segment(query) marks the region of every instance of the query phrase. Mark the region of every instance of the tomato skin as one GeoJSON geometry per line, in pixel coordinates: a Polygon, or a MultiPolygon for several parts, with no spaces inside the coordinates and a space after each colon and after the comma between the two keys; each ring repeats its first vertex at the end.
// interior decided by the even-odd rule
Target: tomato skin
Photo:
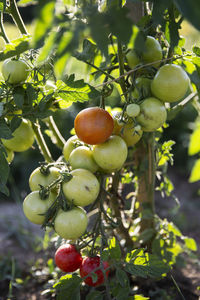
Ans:
{"type": "Polygon", "coordinates": [[[120,135],[121,130],[124,124],[124,123],[120,121],[122,113],[121,111],[113,111],[112,114],[113,119],[114,123],[114,127],[113,130],[112,135],[120,135]]]}
{"type": "Polygon", "coordinates": [[[163,101],[164,102],[168,102],[172,103],[181,100],[184,96],[188,90],[190,81],[188,76],[186,72],[179,65],[171,64],[167,64],[163,66],[157,71],[157,72],[152,82],[151,86],[151,90],[154,96],[163,101]]]}
{"type": "Polygon", "coordinates": [[[140,65],[140,60],[137,55],[134,49],[131,49],[126,55],[126,56],[128,63],[129,67],[132,69],[134,69],[139,63],[140,65]]]}
{"type": "Polygon", "coordinates": [[[2,73],[5,80],[9,80],[7,81],[11,84],[17,84],[21,82],[23,82],[27,79],[29,72],[29,67],[25,61],[21,59],[18,60],[6,59],[3,64],[2,67],[2,73]]]}
{"type": "Polygon", "coordinates": [[[41,190],[40,189],[40,185],[44,186],[45,187],[47,186],[57,179],[60,175],[59,169],[55,167],[50,167],[49,170],[50,173],[46,175],[40,172],[40,168],[38,167],[32,172],[29,178],[29,184],[31,191],[41,190]]]}
{"type": "Polygon", "coordinates": [[[29,194],[28,194],[24,200],[23,205],[23,210],[25,215],[29,220],[30,221],[35,224],[42,225],[45,219],[45,216],[41,214],[45,214],[48,209],[52,204],[55,200],[56,196],[54,195],[56,194],[50,193],[48,198],[44,200],[40,198],[39,191],[34,191],[29,194]]]}
{"type": "Polygon", "coordinates": [[[94,173],[98,170],[99,167],[98,166],[94,160],[93,156],[92,151],[91,149],[85,146],[81,146],[79,147],[78,147],[72,151],[69,158],[69,162],[72,167],[72,169],[85,169],[94,173]]]}
{"type": "Polygon", "coordinates": [[[166,120],[167,116],[167,112],[163,102],[162,102],[156,98],[152,97],[149,97],[144,100],[140,106],[141,111],[139,116],[136,118],[137,122],[141,125],[143,131],[150,132],[157,130],[157,129],[163,125],[166,120]]]}
{"type": "Polygon", "coordinates": [[[73,136],[71,136],[66,142],[63,148],[63,155],[66,161],[70,160],[69,159],[69,157],[71,153],[76,147],[76,142],[80,141],[79,140],[77,136],[75,135],[73,136]]]}
{"type": "Polygon", "coordinates": [[[13,151],[18,152],[22,152],[28,150],[32,145],[34,141],[34,133],[32,128],[30,124],[31,123],[24,119],[22,119],[22,121],[19,127],[12,133],[13,137],[14,138],[8,139],[2,139],[4,146],[13,151]]]}
{"type": "Polygon", "coordinates": [[[140,129],[136,131],[134,126],[133,122],[131,122],[126,124],[125,124],[122,130],[121,131],[121,136],[124,140],[129,148],[133,146],[141,139],[143,132],[141,128],[140,129]]]}
{"type": "Polygon", "coordinates": [[[73,201],[74,204],[80,206],[85,206],[90,204],[94,202],[99,194],[100,186],[99,182],[94,174],[87,170],[83,169],[76,169],[71,172],[72,177],[73,176],[71,180],[62,184],[63,192],[65,196],[69,201],[73,201]]]}
{"type": "MultiPolygon", "coordinates": [[[[145,64],[148,63],[153,63],[151,62],[162,60],[162,49],[159,43],[155,38],[151,36],[147,36],[145,43],[144,51],[142,53],[142,60],[145,64]]],[[[152,65],[155,67],[159,67],[160,66],[160,62],[158,62],[152,65]]]]}
{"type": "Polygon", "coordinates": [[[93,156],[96,162],[99,166],[101,168],[106,171],[111,172],[118,170],[122,167],[127,157],[128,151],[127,146],[125,142],[120,136],[114,135],[113,135],[105,142],[101,144],[93,146],[93,156]]]}
{"type": "Polygon", "coordinates": [[[54,225],[55,231],[58,235],[67,240],[74,240],[80,237],[86,231],[88,222],[88,219],[84,209],[80,207],[75,207],[68,211],[60,210],[56,216],[54,225]]]}
{"type": "Polygon", "coordinates": [[[103,109],[98,107],[92,107],[83,110],[76,116],[74,124],[75,131],[80,140],[87,144],[96,145],[96,144],[100,144],[104,142],[109,138],[112,133],[114,125],[113,119],[109,113],[103,109]]]}
{"type": "Polygon", "coordinates": [[[77,250],[75,246],[70,244],[64,244],[58,248],[55,254],[55,262],[58,268],[60,268],[63,272],[70,273],[68,272],[73,272],[80,268],[82,261],[83,260],[81,255],[80,254],[77,250]]]}
{"type": "Polygon", "coordinates": [[[151,96],[152,95],[151,90],[151,84],[152,80],[148,78],[144,77],[138,77],[135,81],[135,87],[132,93],[132,96],[137,99],[142,95],[143,98],[146,98],[151,96]],[[140,94],[139,92],[140,90],[140,94]]]}
{"type": "Polygon", "coordinates": [[[126,112],[128,116],[133,118],[138,116],[140,112],[140,106],[136,104],[132,103],[133,104],[129,104],[126,108],[126,112]]]}
{"type": "MultiPolygon", "coordinates": [[[[93,270],[99,267],[100,267],[100,257],[98,256],[94,256],[96,257],[88,257],[84,258],[80,267],[80,274],[81,278],[83,278],[89,274],[93,272],[93,270]]],[[[94,272],[97,276],[97,281],[95,282],[93,282],[92,276],[88,276],[84,281],[87,285],[94,287],[96,287],[104,283],[104,275],[101,269],[99,269],[94,272]]],[[[104,270],[106,270],[109,266],[108,262],[106,261],[104,261],[102,262],[104,270]]],[[[107,270],[106,272],[106,276],[107,278],[109,274],[109,270],[107,270]]]]}
{"type": "Polygon", "coordinates": [[[6,149],[7,154],[6,158],[9,164],[13,161],[14,157],[14,152],[11,150],[7,148],[6,149]]]}

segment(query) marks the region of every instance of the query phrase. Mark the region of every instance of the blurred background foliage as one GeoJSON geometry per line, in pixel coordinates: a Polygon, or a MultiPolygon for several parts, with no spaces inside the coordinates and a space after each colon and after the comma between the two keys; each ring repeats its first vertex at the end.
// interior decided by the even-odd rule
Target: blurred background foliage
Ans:
{"type": "MultiPolygon", "coordinates": [[[[195,122],[198,114],[190,103],[177,115],[177,117],[170,122],[170,126],[164,130],[163,141],[170,140],[175,140],[175,145],[173,146],[174,160],[174,165],[181,174],[189,178],[193,166],[196,160],[198,155],[189,156],[188,152],[190,137],[195,127],[195,122]]],[[[28,179],[32,171],[37,167],[39,162],[43,159],[39,152],[32,149],[22,153],[16,153],[14,160],[11,165],[11,171],[9,181],[9,187],[11,191],[10,200],[14,199],[16,196],[20,198],[29,192],[28,179]]],[[[59,110],[54,113],[54,117],[58,127],[65,139],[69,138],[71,134],[70,132],[73,128],[73,122],[76,115],[80,110],[91,104],[91,103],[74,103],[72,106],[65,110],[59,110]]],[[[180,33],[186,40],[185,47],[187,50],[191,50],[193,45],[200,46],[200,32],[187,22],[184,20],[180,33]]],[[[89,79],[87,75],[87,67],[84,63],[73,58],[68,61],[66,68],[66,74],[78,73],[76,72],[80,69],[78,77],[76,74],[76,79],[84,78],[89,83],[89,79]]],[[[25,8],[21,8],[22,17],[25,19],[27,29],[30,34],[34,32],[34,6],[32,7],[28,7],[29,11],[25,8]]],[[[15,25],[8,18],[5,28],[8,36],[11,40],[20,37],[20,33],[15,25]]],[[[116,89],[108,99],[106,105],[113,107],[118,106],[120,102],[120,95],[116,89]]],[[[51,150],[54,159],[57,159],[61,155],[61,151],[54,146],[47,134],[46,136],[46,140],[51,150]]],[[[0,50],[4,49],[4,42],[1,37],[0,50]]],[[[8,200],[3,194],[1,198],[3,200],[8,200]]],[[[2,74],[0,72],[0,79],[2,78],[2,74]]],[[[92,103],[94,105],[98,105],[98,103],[92,103]]],[[[37,147],[36,144],[33,146],[37,147]]]]}

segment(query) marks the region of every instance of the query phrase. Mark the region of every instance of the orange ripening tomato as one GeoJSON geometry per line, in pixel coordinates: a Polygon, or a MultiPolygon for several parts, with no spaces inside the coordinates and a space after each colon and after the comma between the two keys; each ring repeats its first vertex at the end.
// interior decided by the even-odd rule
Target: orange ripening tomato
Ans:
{"type": "Polygon", "coordinates": [[[91,107],[93,108],[88,108],[83,110],[77,115],[75,119],[74,126],[76,134],[80,140],[87,144],[89,144],[94,145],[103,143],[109,138],[112,133],[114,127],[114,123],[112,118],[110,114],[108,112],[101,108],[97,107],[91,107]]]}

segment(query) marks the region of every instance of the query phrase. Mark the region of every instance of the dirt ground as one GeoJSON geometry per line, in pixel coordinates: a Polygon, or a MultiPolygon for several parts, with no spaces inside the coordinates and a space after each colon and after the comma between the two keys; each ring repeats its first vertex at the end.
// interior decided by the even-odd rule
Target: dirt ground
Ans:
{"type": "MultiPolygon", "coordinates": [[[[19,268],[22,276],[27,275],[31,264],[34,265],[41,255],[40,248],[37,253],[33,249],[37,248],[37,242],[42,239],[44,233],[40,226],[32,224],[24,217],[21,205],[12,202],[6,203],[0,203],[0,261],[6,262],[6,258],[10,257],[9,263],[14,264],[16,273],[19,268]],[[14,262],[10,259],[14,256],[14,262]]],[[[200,223],[199,213],[200,203],[200,198],[197,194],[198,189],[200,189],[200,183],[194,184],[189,184],[186,178],[182,177],[174,170],[170,170],[169,176],[174,184],[175,190],[175,194],[178,198],[180,202],[180,209],[176,214],[173,209],[176,204],[171,198],[161,198],[159,193],[156,193],[156,206],[159,216],[168,218],[175,222],[181,230],[183,234],[195,239],[198,246],[200,245],[200,237],[199,233],[200,223]]],[[[200,286],[200,261],[187,258],[187,264],[182,270],[174,268],[173,275],[181,290],[186,300],[198,300],[200,296],[200,292],[197,291],[197,287],[200,286]]],[[[18,289],[14,290],[12,299],[21,300],[39,300],[48,299],[44,296],[40,296],[44,283],[47,278],[42,275],[39,281],[33,278],[26,286],[24,291],[18,289]]],[[[7,297],[9,278],[0,281],[0,300],[8,299],[7,297]]],[[[166,279],[165,283],[161,281],[161,287],[167,290],[173,284],[171,279],[166,279]]],[[[0,277],[2,274],[2,266],[0,263],[0,277]]],[[[184,299],[176,297],[174,300],[184,299]]],[[[150,299],[158,299],[153,297],[150,299]]],[[[200,252],[198,248],[198,255],[200,252]]],[[[142,282],[141,289],[143,284],[142,282]]]]}

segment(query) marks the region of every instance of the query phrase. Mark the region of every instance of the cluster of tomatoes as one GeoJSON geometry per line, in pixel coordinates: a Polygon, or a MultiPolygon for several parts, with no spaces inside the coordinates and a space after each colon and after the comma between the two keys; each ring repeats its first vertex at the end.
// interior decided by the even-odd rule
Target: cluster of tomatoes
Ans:
{"type": "Polygon", "coordinates": [[[98,256],[86,257],[83,259],[80,253],[73,244],[64,244],[58,248],[55,254],[55,262],[56,264],[62,271],[67,273],[76,271],[76,270],[80,269],[80,275],[81,277],[87,285],[95,287],[101,285],[109,274],[109,263],[106,261],[101,261],[100,257],[98,256]],[[96,277],[90,275],[92,273],[96,275],[96,277]]]}

